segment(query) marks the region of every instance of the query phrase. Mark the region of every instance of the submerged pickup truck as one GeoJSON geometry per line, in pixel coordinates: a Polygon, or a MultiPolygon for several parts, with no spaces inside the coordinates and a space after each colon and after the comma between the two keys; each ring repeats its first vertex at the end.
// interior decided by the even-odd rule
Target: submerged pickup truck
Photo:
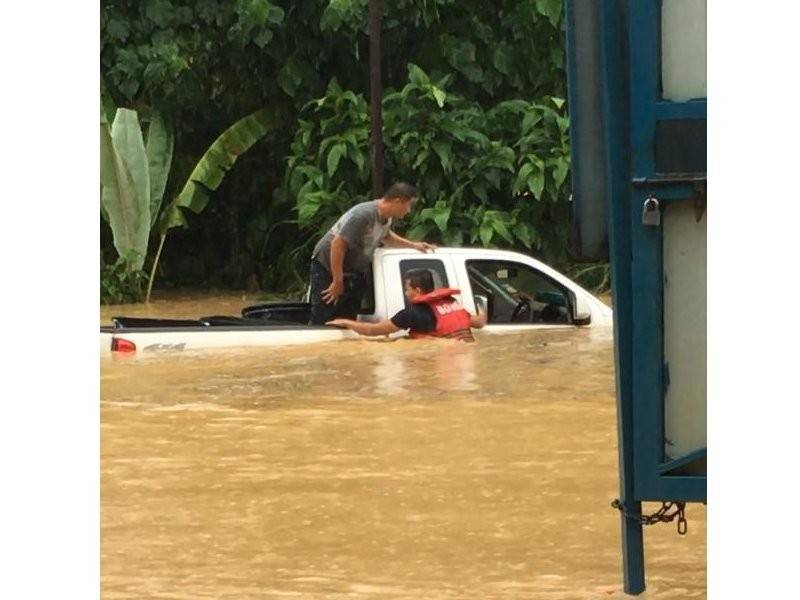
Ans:
{"type": "MultiPolygon", "coordinates": [[[[510,251],[469,248],[440,248],[432,253],[421,253],[416,250],[379,248],[376,252],[358,320],[375,322],[390,317],[408,305],[403,290],[404,273],[412,269],[426,269],[431,272],[436,287],[450,287],[460,289],[459,301],[473,315],[479,308],[487,313],[487,324],[482,331],[490,334],[542,328],[608,327],[612,320],[612,310],[591,294],[560,273],[531,257],[510,251]]],[[[100,328],[101,353],[146,353],[232,347],[293,345],[341,340],[358,337],[356,333],[334,327],[308,325],[311,305],[307,302],[266,302],[244,308],[240,316],[206,316],[196,320],[113,317],[113,325],[100,328]]]]}

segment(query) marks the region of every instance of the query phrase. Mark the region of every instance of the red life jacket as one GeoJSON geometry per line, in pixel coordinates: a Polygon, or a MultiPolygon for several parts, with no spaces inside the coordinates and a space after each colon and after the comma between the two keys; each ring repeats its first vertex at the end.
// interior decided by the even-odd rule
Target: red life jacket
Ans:
{"type": "Polygon", "coordinates": [[[410,337],[414,338],[431,337],[440,337],[451,338],[466,341],[474,341],[470,327],[470,315],[452,295],[460,294],[460,290],[451,288],[440,288],[419,296],[411,300],[411,304],[425,304],[429,306],[436,320],[436,328],[432,331],[420,331],[410,330],[410,337]]]}

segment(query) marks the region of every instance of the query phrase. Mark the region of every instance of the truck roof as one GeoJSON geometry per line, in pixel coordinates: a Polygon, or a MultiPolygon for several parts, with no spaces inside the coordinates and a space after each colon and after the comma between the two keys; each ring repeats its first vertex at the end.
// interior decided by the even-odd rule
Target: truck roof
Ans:
{"type": "MultiPolygon", "coordinates": [[[[477,247],[439,247],[434,254],[458,254],[463,255],[465,254],[474,255],[503,257],[518,256],[524,256],[518,252],[507,250],[493,249],[489,249],[477,247]]],[[[408,248],[378,248],[375,255],[395,255],[418,254],[418,251],[408,248]]]]}
{"type": "MultiPolygon", "coordinates": [[[[430,257],[437,255],[449,255],[468,256],[478,259],[485,259],[508,260],[527,262],[532,264],[541,270],[550,274],[555,274],[562,278],[563,276],[544,263],[530,256],[511,250],[490,249],[478,247],[439,247],[435,252],[426,255],[430,257]]],[[[376,258],[386,255],[397,255],[410,256],[421,255],[421,252],[408,248],[377,248],[375,255],[376,258]]]]}

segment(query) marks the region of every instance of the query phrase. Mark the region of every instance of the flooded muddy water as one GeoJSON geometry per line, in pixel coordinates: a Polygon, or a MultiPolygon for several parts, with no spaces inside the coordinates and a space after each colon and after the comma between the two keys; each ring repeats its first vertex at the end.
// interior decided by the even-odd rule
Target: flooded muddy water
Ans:
{"type": "MultiPolygon", "coordinates": [[[[613,353],[611,330],[576,329],[480,336],[474,345],[434,341],[349,341],[307,346],[190,353],[101,362],[101,586],[104,599],[143,598],[442,598],[565,599],[622,598],[619,517],[609,504],[618,495],[613,353]]],[[[645,530],[648,590],[641,598],[705,598],[706,507],[693,504],[687,506],[688,535],[678,537],[674,524],[655,525],[645,530]]],[[[148,307],[103,307],[101,320],[116,314],[181,317],[238,312],[250,299],[241,295],[163,300],[148,307]]]]}

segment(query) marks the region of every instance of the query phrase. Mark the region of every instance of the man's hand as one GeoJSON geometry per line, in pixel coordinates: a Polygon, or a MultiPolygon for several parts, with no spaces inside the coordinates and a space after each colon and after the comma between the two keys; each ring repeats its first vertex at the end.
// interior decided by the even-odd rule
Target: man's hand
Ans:
{"type": "Polygon", "coordinates": [[[478,329],[484,327],[487,323],[487,317],[486,313],[479,310],[476,316],[470,315],[470,327],[478,329]]]}
{"type": "Polygon", "coordinates": [[[423,241],[419,242],[414,242],[413,248],[421,252],[427,253],[428,252],[434,252],[438,247],[437,245],[428,243],[423,241]]]}
{"type": "Polygon", "coordinates": [[[329,287],[322,291],[321,296],[323,300],[326,304],[332,304],[344,293],[344,284],[343,280],[333,280],[329,287]]]}

